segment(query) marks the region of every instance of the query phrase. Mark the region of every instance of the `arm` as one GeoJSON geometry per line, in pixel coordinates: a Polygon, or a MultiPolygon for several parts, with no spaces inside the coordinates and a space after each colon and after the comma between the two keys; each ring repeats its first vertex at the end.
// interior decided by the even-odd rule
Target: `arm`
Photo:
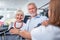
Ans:
{"type": "Polygon", "coordinates": [[[30,33],[24,30],[25,31],[20,31],[19,29],[13,28],[15,29],[11,29],[10,32],[13,34],[17,34],[25,38],[31,39],[31,37],[30,33]]]}
{"type": "Polygon", "coordinates": [[[24,30],[25,31],[19,31],[19,35],[20,35],[25,38],[31,39],[31,37],[30,32],[28,32],[24,30]]]}

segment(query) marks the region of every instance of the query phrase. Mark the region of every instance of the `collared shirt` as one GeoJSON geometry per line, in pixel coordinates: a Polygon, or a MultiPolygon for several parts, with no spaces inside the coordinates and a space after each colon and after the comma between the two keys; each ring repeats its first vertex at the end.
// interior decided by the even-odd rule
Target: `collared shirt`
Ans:
{"type": "Polygon", "coordinates": [[[35,28],[39,25],[37,24],[40,24],[44,21],[48,19],[46,16],[42,16],[38,15],[30,19],[28,19],[28,20],[25,27],[24,27],[20,30],[25,30],[29,32],[34,28],[35,28]]]}
{"type": "MultiPolygon", "coordinates": [[[[60,35],[60,28],[52,25],[48,25],[47,27],[43,26],[41,26],[32,30],[31,33],[32,40],[58,40],[58,38],[60,38],[60,36],[57,35],[60,35]]],[[[59,39],[59,40],[60,40],[60,39],[59,39]]]]}

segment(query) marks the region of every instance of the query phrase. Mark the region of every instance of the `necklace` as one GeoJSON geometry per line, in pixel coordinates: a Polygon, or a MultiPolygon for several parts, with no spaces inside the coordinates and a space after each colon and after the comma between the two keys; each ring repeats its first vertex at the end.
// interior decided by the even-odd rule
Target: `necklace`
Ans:
{"type": "Polygon", "coordinates": [[[22,28],[23,24],[23,21],[20,25],[22,26],[16,27],[17,20],[14,24],[14,27],[18,29],[22,28]]]}

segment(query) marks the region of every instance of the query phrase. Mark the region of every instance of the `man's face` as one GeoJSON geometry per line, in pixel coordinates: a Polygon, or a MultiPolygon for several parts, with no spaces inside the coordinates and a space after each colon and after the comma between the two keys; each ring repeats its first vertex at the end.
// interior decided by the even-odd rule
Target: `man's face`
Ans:
{"type": "Polygon", "coordinates": [[[37,13],[37,8],[33,5],[29,5],[28,8],[28,12],[32,15],[30,16],[35,16],[37,13]]]}

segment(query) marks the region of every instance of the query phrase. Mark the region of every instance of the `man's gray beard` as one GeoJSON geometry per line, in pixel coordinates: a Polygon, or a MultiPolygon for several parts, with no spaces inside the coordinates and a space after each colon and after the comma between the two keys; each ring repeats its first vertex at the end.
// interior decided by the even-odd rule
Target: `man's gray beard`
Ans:
{"type": "Polygon", "coordinates": [[[33,17],[37,14],[31,14],[30,13],[31,17],[33,17]]]}

